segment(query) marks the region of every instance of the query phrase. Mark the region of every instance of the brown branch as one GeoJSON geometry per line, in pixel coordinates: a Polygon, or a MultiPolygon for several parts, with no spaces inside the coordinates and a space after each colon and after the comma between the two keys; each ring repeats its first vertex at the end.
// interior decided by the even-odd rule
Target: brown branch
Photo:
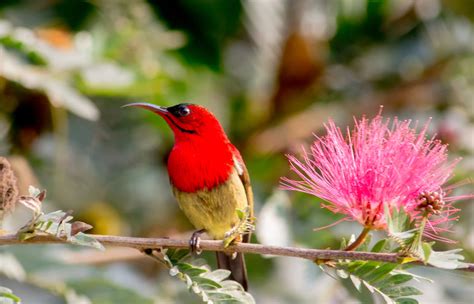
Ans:
{"type": "MultiPolygon", "coordinates": [[[[304,258],[312,261],[319,260],[337,260],[341,259],[352,260],[362,260],[395,263],[399,263],[400,257],[397,253],[379,253],[352,251],[336,250],[326,250],[302,248],[273,246],[250,243],[239,243],[223,248],[222,241],[212,240],[202,240],[200,244],[201,249],[205,251],[213,251],[236,252],[304,258]]],[[[164,238],[147,238],[116,236],[101,235],[90,235],[103,244],[107,246],[123,247],[134,248],[140,250],[149,249],[170,248],[185,249],[189,248],[189,244],[187,240],[183,240],[164,238]]],[[[57,243],[65,243],[67,242],[63,239],[48,235],[39,235],[25,241],[18,240],[17,235],[12,234],[0,236],[0,245],[36,244],[57,243]]],[[[463,268],[457,269],[474,273],[474,264],[470,263],[467,268],[463,268]]],[[[416,264],[425,265],[419,262],[414,262],[416,264]]]]}

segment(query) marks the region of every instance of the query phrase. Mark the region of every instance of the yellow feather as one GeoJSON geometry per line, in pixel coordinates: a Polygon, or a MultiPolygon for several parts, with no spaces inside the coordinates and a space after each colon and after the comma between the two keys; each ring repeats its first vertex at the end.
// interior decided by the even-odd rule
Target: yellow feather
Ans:
{"type": "Polygon", "coordinates": [[[206,190],[201,190],[194,193],[183,192],[173,187],[173,192],[178,202],[180,207],[192,224],[198,229],[205,229],[210,236],[215,239],[224,239],[225,233],[238,224],[240,220],[236,211],[238,209],[245,209],[248,205],[247,194],[241,179],[235,167],[226,182],[212,189],[206,190]]]}

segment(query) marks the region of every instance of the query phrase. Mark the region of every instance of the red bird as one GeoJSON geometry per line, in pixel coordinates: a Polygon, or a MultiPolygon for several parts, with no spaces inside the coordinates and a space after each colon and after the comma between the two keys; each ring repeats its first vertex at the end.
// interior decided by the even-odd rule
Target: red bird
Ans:
{"type": "MultiPolygon", "coordinates": [[[[242,219],[238,216],[237,209],[248,210],[250,220],[253,216],[253,196],[248,173],[246,167],[238,150],[229,140],[222,127],[213,114],[203,107],[195,104],[179,104],[168,108],[146,103],[133,103],[125,106],[140,107],[151,111],[162,117],[170,127],[174,134],[175,142],[168,159],[168,171],[173,193],[178,202],[180,207],[192,224],[198,229],[190,240],[191,249],[195,251],[199,244],[199,235],[205,232],[214,239],[223,240],[229,236],[229,232],[233,230],[241,223],[242,219]]],[[[218,268],[231,270],[231,279],[238,281],[247,291],[248,285],[244,256],[240,253],[232,256],[218,251],[217,256],[218,268]]],[[[237,235],[233,237],[237,241],[249,242],[250,232],[243,235],[237,235]]]]}

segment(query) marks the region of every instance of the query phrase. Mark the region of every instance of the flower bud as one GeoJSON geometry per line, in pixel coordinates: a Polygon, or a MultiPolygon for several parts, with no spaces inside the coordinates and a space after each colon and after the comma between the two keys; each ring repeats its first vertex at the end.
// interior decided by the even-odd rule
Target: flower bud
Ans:
{"type": "Polygon", "coordinates": [[[416,210],[423,212],[427,216],[433,214],[437,215],[440,214],[445,205],[442,194],[438,192],[432,192],[424,191],[419,194],[418,199],[418,204],[416,210]]]}

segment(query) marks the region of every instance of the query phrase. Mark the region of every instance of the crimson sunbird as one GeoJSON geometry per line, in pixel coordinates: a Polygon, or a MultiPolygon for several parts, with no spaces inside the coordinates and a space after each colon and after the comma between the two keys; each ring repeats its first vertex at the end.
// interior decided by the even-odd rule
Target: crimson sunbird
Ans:
{"type": "MultiPolygon", "coordinates": [[[[236,210],[247,210],[248,218],[253,219],[253,197],[249,175],[240,153],[234,145],[230,142],[221,125],[214,115],[202,106],[184,103],[169,107],[163,107],[147,103],[133,103],[124,106],[140,107],[151,111],[162,117],[167,123],[174,133],[175,142],[168,159],[167,168],[173,193],[178,202],[180,207],[191,223],[198,229],[190,239],[191,250],[195,250],[199,245],[199,235],[205,232],[215,240],[224,240],[229,236],[229,232],[235,229],[241,223],[242,218],[236,210]]],[[[217,252],[217,263],[219,268],[231,270],[230,278],[240,283],[247,291],[248,285],[244,256],[240,253],[233,255],[217,252]]],[[[236,235],[234,241],[249,242],[250,232],[246,231],[243,235],[236,235]]]]}

